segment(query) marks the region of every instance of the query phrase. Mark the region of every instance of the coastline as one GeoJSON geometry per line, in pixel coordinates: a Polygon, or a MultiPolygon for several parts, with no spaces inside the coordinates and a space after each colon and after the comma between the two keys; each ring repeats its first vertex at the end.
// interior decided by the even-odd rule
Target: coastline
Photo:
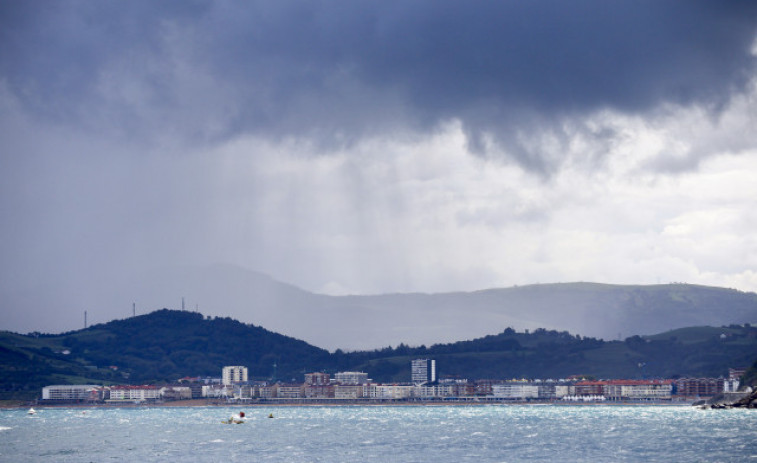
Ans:
{"type": "Polygon", "coordinates": [[[341,401],[282,401],[228,402],[211,399],[188,399],[159,402],[151,402],[135,403],[131,402],[119,403],[36,403],[32,402],[16,403],[4,403],[0,400],[0,410],[8,410],[21,409],[32,407],[36,409],[75,408],[89,409],[149,408],[202,407],[232,407],[236,408],[245,407],[259,408],[266,407],[351,407],[362,406],[366,407],[399,406],[415,407],[434,406],[454,406],[458,407],[475,406],[524,406],[588,407],[621,406],[650,406],[669,407],[692,406],[692,401],[679,401],[659,402],[651,401],[591,402],[539,401],[458,401],[422,400],[410,401],[377,401],[373,400],[357,401],[353,400],[341,401]]]}

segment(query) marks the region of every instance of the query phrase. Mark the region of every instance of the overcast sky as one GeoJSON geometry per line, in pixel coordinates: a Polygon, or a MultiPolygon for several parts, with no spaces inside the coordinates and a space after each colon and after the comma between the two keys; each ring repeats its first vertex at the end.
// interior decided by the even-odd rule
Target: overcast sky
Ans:
{"type": "MultiPolygon", "coordinates": [[[[0,329],[23,331],[79,328],[81,310],[96,310],[91,301],[128,313],[134,299],[122,286],[166,268],[227,264],[258,271],[313,292],[332,294],[464,291],[535,283],[584,281],[631,284],[682,282],[757,290],[757,1],[586,0],[430,1],[28,1],[0,0],[0,311],[0,329]],[[73,326],[57,320],[76,313],[73,326]]],[[[155,308],[177,304],[173,301],[149,301],[155,308]]]]}

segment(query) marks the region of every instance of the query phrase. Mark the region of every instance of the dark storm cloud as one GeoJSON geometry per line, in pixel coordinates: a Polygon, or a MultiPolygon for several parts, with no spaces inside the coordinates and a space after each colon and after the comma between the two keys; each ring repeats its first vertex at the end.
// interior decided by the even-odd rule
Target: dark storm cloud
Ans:
{"type": "Polygon", "coordinates": [[[489,138],[533,170],[546,170],[549,160],[523,140],[545,132],[559,142],[567,142],[563,121],[604,109],[641,114],[664,105],[702,105],[717,111],[753,77],[755,61],[751,51],[756,32],[757,3],[744,1],[567,1],[257,2],[4,2],[2,8],[1,74],[11,92],[38,115],[99,129],[116,127],[128,136],[148,138],[168,132],[182,139],[218,139],[244,132],[273,137],[306,137],[327,145],[349,143],[363,136],[433,130],[446,120],[461,120],[472,148],[483,150],[489,138]]]}

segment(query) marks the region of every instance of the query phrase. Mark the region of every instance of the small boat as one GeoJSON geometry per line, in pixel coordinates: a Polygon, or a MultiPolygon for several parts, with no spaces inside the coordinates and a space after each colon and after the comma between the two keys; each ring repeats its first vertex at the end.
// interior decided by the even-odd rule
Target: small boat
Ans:
{"type": "Polygon", "coordinates": [[[222,423],[227,424],[242,424],[246,421],[245,412],[241,412],[237,415],[233,415],[227,420],[222,421],[222,423]]]}
{"type": "Polygon", "coordinates": [[[35,411],[33,407],[31,408],[27,411],[28,416],[29,415],[32,415],[36,414],[36,409],[35,411]]]}

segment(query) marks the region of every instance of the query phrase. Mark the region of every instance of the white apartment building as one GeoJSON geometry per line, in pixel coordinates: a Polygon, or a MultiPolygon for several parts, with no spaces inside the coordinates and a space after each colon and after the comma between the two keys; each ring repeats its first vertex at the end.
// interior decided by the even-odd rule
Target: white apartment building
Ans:
{"type": "Polygon", "coordinates": [[[247,367],[243,366],[225,366],[222,370],[222,384],[228,386],[237,383],[244,382],[248,382],[248,371],[247,367]]]}
{"type": "Polygon", "coordinates": [[[663,400],[671,398],[673,386],[672,381],[666,380],[613,380],[606,383],[604,387],[604,396],[610,400],[622,400],[626,399],[633,400],[663,400]]]}
{"type": "Polygon", "coordinates": [[[492,384],[492,396],[499,398],[518,400],[535,399],[539,398],[539,385],[521,382],[506,382],[508,383],[492,384]]]}
{"type": "Polygon", "coordinates": [[[109,398],[107,401],[113,402],[122,401],[143,402],[145,401],[156,400],[160,398],[160,389],[155,386],[145,385],[139,386],[111,386],[109,389],[109,398]]]}
{"type": "Polygon", "coordinates": [[[380,399],[392,399],[390,400],[405,399],[411,397],[413,393],[415,386],[411,385],[391,385],[369,384],[363,387],[364,392],[363,396],[367,398],[380,399]]]}
{"type": "Polygon", "coordinates": [[[441,384],[437,385],[414,385],[413,396],[419,398],[428,398],[451,397],[460,389],[454,384],[441,384]]]}
{"type": "Polygon", "coordinates": [[[57,401],[71,401],[75,402],[82,401],[95,400],[99,399],[99,390],[100,386],[94,385],[53,385],[43,387],[42,392],[42,400],[57,401]]]}

